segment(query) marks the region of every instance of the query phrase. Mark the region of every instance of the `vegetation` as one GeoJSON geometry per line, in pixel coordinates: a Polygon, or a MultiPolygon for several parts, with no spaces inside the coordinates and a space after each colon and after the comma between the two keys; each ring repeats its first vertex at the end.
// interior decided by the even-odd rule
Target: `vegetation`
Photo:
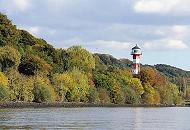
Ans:
{"type": "Polygon", "coordinates": [[[131,61],[127,59],[122,59],[118,60],[110,55],[104,54],[93,54],[79,46],[73,46],[67,49],[55,49],[44,40],[36,38],[26,31],[17,29],[5,15],[0,14],[0,102],[13,101],[36,102],[68,102],[101,103],[128,104],[148,104],[152,105],[165,104],[167,105],[172,104],[181,104],[184,98],[190,98],[190,88],[185,78],[189,78],[189,72],[182,72],[182,70],[163,65],[151,66],[143,66],[140,74],[135,76],[132,75],[130,69],[131,61]],[[179,77],[183,75],[181,79],[179,77]]]}

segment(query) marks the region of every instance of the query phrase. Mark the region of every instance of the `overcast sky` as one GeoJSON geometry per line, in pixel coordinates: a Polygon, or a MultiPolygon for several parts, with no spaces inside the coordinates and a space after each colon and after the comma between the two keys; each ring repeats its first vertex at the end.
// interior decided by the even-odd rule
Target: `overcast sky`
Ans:
{"type": "Polygon", "coordinates": [[[186,70],[190,70],[190,0],[0,0],[0,11],[8,16],[18,28],[27,30],[37,37],[42,38],[57,48],[66,48],[75,45],[80,45],[92,52],[107,53],[119,58],[127,58],[131,59],[130,53],[131,47],[137,44],[142,48],[143,54],[141,60],[143,64],[150,64],[152,65],[162,63],[182,68],[186,70]]]}

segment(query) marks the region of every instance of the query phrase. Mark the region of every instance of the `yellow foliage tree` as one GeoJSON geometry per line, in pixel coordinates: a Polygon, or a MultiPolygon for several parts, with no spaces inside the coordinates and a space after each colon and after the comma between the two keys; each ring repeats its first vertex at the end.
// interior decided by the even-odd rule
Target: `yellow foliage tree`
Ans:
{"type": "Polygon", "coordinates": [[[10,78],[9,82],[10,96],[10,100],[13,101],[26,101],[30,102],[33,101],[34,97],[33,92],[32,94],[34,80],[33,77],[28,77],[23,75],[16,71],[13,72],[8,75],[9,80],[10,78]]]}
{"type": "Polygon", "coordinates": [[[20,62],[21,55],[20,54],[17,50],[12,47],[8,46],[3,46],[5,47],[0,47],[0,68],[2,72],[8,72],[10,69],[10,67],[12,71],[13,70],[17,68],[20,62]]]}
{"type": "Polygon", "coordinates": [[[140,80],[137,78],[131,78],[131,80],[129,82],[129,86],[134,89],[137,94],[142,95],[144,93],[144,89],[142,85],[140,80]]]}
{"type": "Polygon", "coordinates": [[[144,103],[145,104],[156,105],[160,104],[160,94],[157,92],[159,91],[157,91],[148,83],[144,83],[143,85],[145,90],[144,94],[142,96],[144,103]]]}
{"type": "Polygon", "coordinates": [[[58,96],[58,101],[65,101],[65,97],[67,92],[70,86],[71,87],[73,85],[74,81],[72,78],[73,77],[70,77],[68,73],[62,74],[57,74],[57,73],[53,75],[53,81],[52,79],[53,85],[58,96]]]}
{"type": "Polygon", "coordinates": [[[8,79],[1,71],[0,74],[0,101],[7,101],[9,97],[8,81],[8,79]]]}
{"type": "Polygon", "coordinates": [[[49,79],[38,76],[36,76],[35,79],[33,92],[34,96],[34,101],[37,102],[54,102],[56,99],[56,94],[54,89],[49,80],[49,79]]]}

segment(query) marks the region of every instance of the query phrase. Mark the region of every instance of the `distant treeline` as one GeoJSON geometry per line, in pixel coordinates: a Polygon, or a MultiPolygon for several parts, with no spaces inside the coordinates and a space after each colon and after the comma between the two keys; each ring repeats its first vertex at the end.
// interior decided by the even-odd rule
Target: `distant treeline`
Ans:
{"type": "Polygon", "coordinates": [[[169,66],[164,65],[148,66],[143,66],[140,74],[134,77],[131,73],[130,69],[131,61],[127,59],[121,59],[119,60],[107,54],[93,54],[79,46],[73,46],[67,49],[56,49],[52,46],[42,39],[36,38],[26,31],[17,29],[15,25],[12,24],[10,20],[8,20],[6,15],[0,14],[0,102],[14,101],[35,102],[72,102],[97,103],[133,104],[149,104],[153,105],[166,104],[170,105],[173,104],[179,104],[183,103],[183,99],[190,97],[190,93],[189,88],[186,82],[186,78],[189,76],[189,72],[179,70],[169,66]]]}

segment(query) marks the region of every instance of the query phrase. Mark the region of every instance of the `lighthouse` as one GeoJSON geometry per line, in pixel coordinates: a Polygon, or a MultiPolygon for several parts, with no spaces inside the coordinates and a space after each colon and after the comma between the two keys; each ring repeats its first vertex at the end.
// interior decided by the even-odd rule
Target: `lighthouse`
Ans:
{"type": "Polygon", "coordinates": [[[139,74],[140,70],[140,57],[142,54],[141,50],[136,44],[136,46],[132,48],[132,50],[131,54],[133,57],[132,70],[132,74],[137,75],[135,74],[139,74]]]}

